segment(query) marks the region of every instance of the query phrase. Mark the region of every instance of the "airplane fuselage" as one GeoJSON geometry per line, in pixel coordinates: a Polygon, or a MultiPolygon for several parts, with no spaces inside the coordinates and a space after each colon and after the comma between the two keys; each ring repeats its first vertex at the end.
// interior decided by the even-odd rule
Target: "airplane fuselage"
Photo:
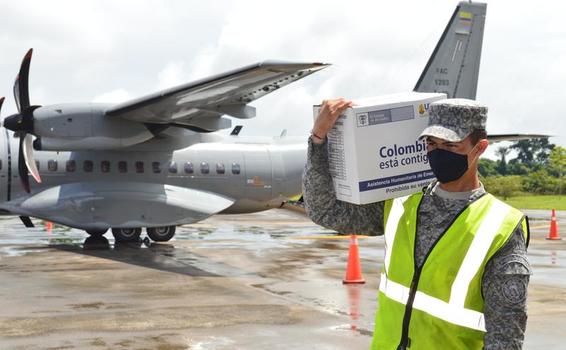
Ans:
{"type": "MultiPolygon", "coordinates": [[[[223,196],[235,202],[221,212],[226,214],[255,212],[281,206],[287,199],[301,192],[301,177],[306,158],[306,142],[304,138],[281,138],[226,136],[216,134],[190,134],[191,144],[185,147],[171,150],[171,145],[166,140],[156,140],[150,145],[142,145],[114,151],[75,151],[71,152],[35,151],[35,159],[43,183],[32,182],[30,194],[26,193],[21,186],[18,174],[17,153],[19,140],[10,131],[4,130],[0,134],[0,201],[22,201],[43,191],[59,186],[77,183],[97,184],[103,188],[108,184],[113,188],[119,187],[130,188],[166,185],[208,192],[223,196]]],[[[190,223],[201,219],[189,219],[169,224],[190,223]]],[[[89,229],[78,221],[70,226],[89,229]]],[[[105,222],[120,222],[120,218],[107,218],[105,222]]],[[[126,215],[117,209],[115,216],[126,215]]],[[[144,204],[132,202],[132,206],[144,204]]],[[[155,224],[164,225],[163,221],[155,224]]]]}

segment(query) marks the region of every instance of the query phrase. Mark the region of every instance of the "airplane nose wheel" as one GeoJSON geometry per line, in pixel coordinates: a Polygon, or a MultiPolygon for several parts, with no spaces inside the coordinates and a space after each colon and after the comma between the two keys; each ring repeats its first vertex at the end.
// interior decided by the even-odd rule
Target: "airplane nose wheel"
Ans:
{"type": "Polygon", "coordinates": [[[176,228],[175,226],[164,226],[166,227],[161,227],[147,228],[146,230],[148,235],[153,241],[158,242],[164,242],[168,241],[174,237],[176,228]]]}
{"type": "Polygon", "coordinates": [[[113,228],[112,233],[116,241],[121,242],[137,242],[139,239],[142,229],[140,228],[113,228]]]}

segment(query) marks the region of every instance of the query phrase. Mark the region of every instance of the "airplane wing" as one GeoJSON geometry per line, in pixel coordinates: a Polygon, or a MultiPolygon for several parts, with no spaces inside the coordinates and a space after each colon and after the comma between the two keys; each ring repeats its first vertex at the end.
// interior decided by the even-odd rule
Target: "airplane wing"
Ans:
{"type": "Polygon", "coordinates": [[[231,123],[229,119],[220,117],[225,114],[242,119],[255,117],[255,109],[247,104],[265,95],[328,66],[328,64],[316,63],[290,63],[275,61],[266,61],[228,72],[165,90],[134,100],[119,104],[106,111],[106,115],[144,123],[186,127],[195,131],[208,132],[230,127],[231,123]]]}
{"type": "Polygon", "coordinates": [[[495,134],[493,135],[488,135],[487,139],[491,143],[493,143],[505,141],[516,141],[532,139],[541,138],[548,138],[552,136],[550,135],[536,134],[495,134]]]}
{"type": "Polygon", "coordinates": [[[187,224],[202,220],[227,208],[235,202],[231,199],[211,192],[168,185],[147,183],[86,182],[66,184],[49,188],[30,197],[15,201],[0,204],[0,208],[14,214],[40,218],[81,229],[147,227],[187,224]]]}

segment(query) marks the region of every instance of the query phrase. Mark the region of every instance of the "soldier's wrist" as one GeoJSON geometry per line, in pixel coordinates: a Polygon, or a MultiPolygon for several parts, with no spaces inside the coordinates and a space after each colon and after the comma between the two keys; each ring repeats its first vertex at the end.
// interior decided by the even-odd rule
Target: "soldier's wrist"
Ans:
{"type": "Polygon", "coordinates": [[[322,144],[325,142],[326,138],[326,136],[322,136],[318,134],[313,130],[311,130],[311,140],[316,144],[322,144]]]}

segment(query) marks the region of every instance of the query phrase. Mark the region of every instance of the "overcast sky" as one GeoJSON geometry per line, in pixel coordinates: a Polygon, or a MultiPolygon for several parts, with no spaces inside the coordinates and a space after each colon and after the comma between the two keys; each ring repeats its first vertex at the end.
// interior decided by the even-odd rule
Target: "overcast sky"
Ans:
{"type": "MultiPolygon", "coordinates": [[[[279,135],[282,129],[288,129],[288,135],[306,135],[312,126],[312,105],[326,98],[338,97],[359,98],[412,90],[458,1],[439,0],[429,1],[311,1],[187,1],[117,1],[25,1],[0,0],[0,96],[7,96],[1,116],[16,112],[11,87],[27,48],[34,47],[30,78],[31,103],[42,105],[65,102],[120,102],[193,80],[267,59],[333,63],[331,67],[275,92],[253,103],[257,108],[257,117],[245,123],[235,120],[233,124],[246,124],[241,135],[279,135]]],[[[487,15],[477,99],[489,106],[488,133],[544,133],[556,135],[550,142],[566,147],[566,27],[563,23],[566,4],[562,1],[488,1],[487,15]]]]}

